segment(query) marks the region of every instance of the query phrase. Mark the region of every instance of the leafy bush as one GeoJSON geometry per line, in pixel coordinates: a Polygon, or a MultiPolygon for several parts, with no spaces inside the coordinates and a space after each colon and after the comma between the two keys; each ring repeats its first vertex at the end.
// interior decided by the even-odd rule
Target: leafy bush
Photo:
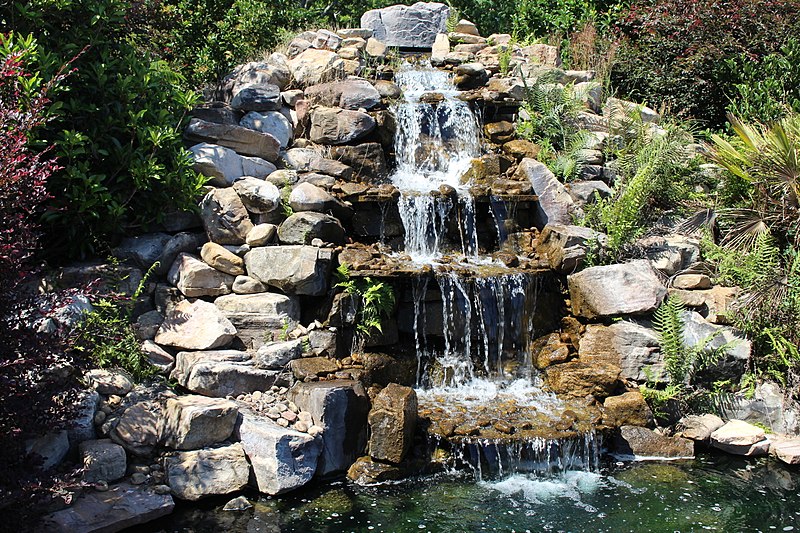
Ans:
{"type": "Polygon", "coordinates": [[[687,3],[681,0],[641,0],[632,4],[627,15],[614,26],[621,43],[612,72],[612,82],[622,93],[637,101],[644,101],[657,106],[665,106],[680,117],[690,117],[705,121],[710,127],[719,128],[725,124],[725,111],[731,97],[737,96],[735,86],[740,76],[725,60],[747,58],[759,64],[767,54],[778,52],[789,37],[800,33],[800,3],[796,0],[734,0],[727,2],[708,0],[687,3]]]}
{"type": "Polygon", "coordinates": [[[205,180],[192,170],[189,154],[184,148],[181,137],[186,114],[198,101],[197,94],[183,89],[186,81],[163,61],[156,59],[136,45],[139,30],[127,18],[129,4],[123,0],[104,0],[97,2],[43,0],[35,3],[13,2],[15,25],[37,36],[39,45],[33,66],[45,75],[80,51],[86,50],[74,63],[77,72],[69,78],[53,109],[54,117],[41,136],[54,143],[62,167],[47,184],[52,197],[46,219],[50,236],[47,249],[55,256],[66,254],[75,255],[101,251],[116,237],[128,231],[143,229],[164,218],[165,206],[192,209],[205,180]]]}
{"type": "Polygon", "coordinates": [[[792,112],[800,114],[800,71],[797,67],[800,62],[800,40],[791,37],[779,51],[766,56],[759,62],[745,56],[727,60],[729,68],[737,72],[739,81],[735,86],[735,91],[728,106],[729,112],[743,121],[748,122],[756,121],[771,122],[783,118],[792,112]]]}
{"type": "MultiPolygon", "coordinates": [[[[0,214],[3,224],[0,234],[0,382],[4,391],[0,397],[0,460],[4,466],[0,473],[0,510],[6,527],[13,530],[29,530],[23,525],[39,502],[38,497],[55,481],[39,471],[35,458],[26,457],[25,441],[59,427],[67,420],[77,387],[75,368],[81,361],[70,358],[60,336],[40,333],[36,330],[37,309],[44,301],[34,302],[30,289],[40,266],[38,220],[47,199],[46,183],[58,168],[51,149],[33,147],[30,138],[46,123],[45,112],[50,103],[49,95],[64,78],[64,70],[48,81],[32,72],[30,66],[36,57],[36,43],[32,38],[10,33],[0,35],[0,132],[0,214]]],[[[64,295],[53,295],[51,304],[64,295]]]]}

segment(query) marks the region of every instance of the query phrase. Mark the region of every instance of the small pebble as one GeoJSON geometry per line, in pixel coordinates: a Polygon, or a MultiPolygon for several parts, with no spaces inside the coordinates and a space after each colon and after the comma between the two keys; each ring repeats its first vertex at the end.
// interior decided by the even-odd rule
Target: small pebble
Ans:
{"type": "Polygon", "coordinates": [[[307,424],[309,426],[313,424],[313,418],[310,412],[306,411],[300,411],[298,414],[298,419],[303,422],[307,424]]]}
{"type": "Polygon", "coordinates": [[[294,402],[289,401],[288,404],[288,409],[294,413],[299,413],[300,410],[294,402]]]}
{"type": "Polygon", "coordinates": [[[107,415],[104,411],[100,410],[95,413],[94,420],[94,424],[97,425],[102,425],[105,420],[107,415]]]}
{"type": "Polygon", "coordinates": [[[107,482],[103,480],[98,480],[100,481],[95,482],[93,486],[95,490],[99,492],[103,492],[108,491],[109,487],[107,482]]]}
{"type": "Polygon", "coordinates": [[[279,410],[277,411],[283,412],[289,410],[288,406],[283,403],[279,403],[274,406],[274,409],[279,410]]]}
{"type": "Polygon", "coordinates": [[[256,402],[261,400],[263,395],[261,391],[254,391],[251,395],[251,397],[252,401],[256,401],[256,402]]]}
{"type": "Polygon", "coordinates": [[[297,420],[297,416],[294,412],[290,411],[286,411],[282,413],[281,412],[281,417],[286,420],[290,422],[293,422],[297,420]]]}
{"type": "Polygon", "coordinates": [[[322,427],[316,425],[312,425],[308,430],[308,434],[312,436],[315,436],[323,433],[323,428],[320,428],[322,427]]]}
{"type": "Polygon", "coordinates": [[[149,467],[152,472],[158,472],[163,470],[163,468],[161,464],[157,463],[153,463],[149,467]]]}
{"type": "Polygon", "coordinates": [[[277,418],[277,424],[283,427],[288,427],[289,425],[289,421],[283,418],[279,418],[278,420],[277,418]]]}
{"type": "Polygon", "coordinates": [[[154,492],[157,494],[162,495],[169,494],[171,491],[170,487],[166,485],[162,484],[154,486],[154,492]]]}
{"type": "Polygon", "coordinates": [[[144,474],[140,472],[135,472],[131,477],[131,483],[135,485],[140,485],[146,482],[148,477],[144,474]]]}
{"type": "Polygon", "coordinates": [[[297,421],[293,426],[293,428],[297,431],[302,432],[304,433],[308,431],[309,427],[305,422],[301,421],[297,421]]]}
{"type": "Polygon", "coordinates": [[[251,508],[254,506],[244,496],[240,496],[231,500],[223,506],[223,511],[243,511],[251,508]]]}

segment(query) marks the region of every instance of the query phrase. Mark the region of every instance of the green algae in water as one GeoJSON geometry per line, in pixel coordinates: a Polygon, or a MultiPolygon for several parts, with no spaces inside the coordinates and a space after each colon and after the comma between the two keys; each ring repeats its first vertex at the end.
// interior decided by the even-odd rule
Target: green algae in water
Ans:
{"type": "Polygon", "coordinates": [[[720,455],[708,455],[696,460],[677,463],[636,463],[628,465],[609,464],[599,473],[574,471],[555,476],[517,475],[498,480],[477,482],[472,478],[442,475],[371,487],[357,487],[342,481],[307,489],[298,494],[274,498],[263,498],[251,510],[240,512],[221,512],[226,498],[200,508],[180,504],[173,515],[147,526],[146,531],[217,533],[224,531],[255,533],[423,532],[544,531],[594,532],[751,531],[800,531],[800,470],[782,465],[770,459],[747,460],[720,455]]]}

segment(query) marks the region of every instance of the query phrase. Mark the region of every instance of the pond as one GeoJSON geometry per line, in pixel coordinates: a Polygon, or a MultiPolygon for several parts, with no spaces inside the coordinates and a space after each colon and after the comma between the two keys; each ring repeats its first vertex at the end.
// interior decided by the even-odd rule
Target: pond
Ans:
{"type": "Polygon", "coordinates": [[[287,532],[310,533],[363,532],[367,533],[436,532],[531,531],[577,532],[764,531],[800,531],[800,469],[788,467],[770,459],[745,459],[712,453],[688,462],[604,463],[598,472],[573,471],[551,476],[520,474],[498,480],[478,481],[463,474],[443,474],[386,485],[359,487],[344,481],[327,482],[280,498],[253,497],[254,508],[243,512],[221,511],[228,498],[195,505],[179,505],[171,516],[148,525],[147,531],[214,533],[228,532],[267,533],[287,532]]]}

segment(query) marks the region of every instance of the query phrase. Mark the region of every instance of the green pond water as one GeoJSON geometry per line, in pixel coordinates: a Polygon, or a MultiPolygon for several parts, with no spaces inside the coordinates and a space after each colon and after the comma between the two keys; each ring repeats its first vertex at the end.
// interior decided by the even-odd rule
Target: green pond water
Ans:
{"type": "Polygon", "coordinates": [[[386,485],[360,488],[344,481],[329,482],[285,497],[267,498],[250,494],[254,507],[246,511],[221,511],[228,498],[195,505],[180,505],[172,515],[135,531],[216,533],[229,532],[266,533],[289,532],[472,532],[495,531],[512,532],[565,531],[620,532],[725,531],[800,531],[800,469],[784,466],[771,459],[743,459],[714,454],[678,463],[605,463],[598,472],[570,472],[553,475],[518,474],[499,480],[477,481],[471,475],[443,474],[386,485]]]}

